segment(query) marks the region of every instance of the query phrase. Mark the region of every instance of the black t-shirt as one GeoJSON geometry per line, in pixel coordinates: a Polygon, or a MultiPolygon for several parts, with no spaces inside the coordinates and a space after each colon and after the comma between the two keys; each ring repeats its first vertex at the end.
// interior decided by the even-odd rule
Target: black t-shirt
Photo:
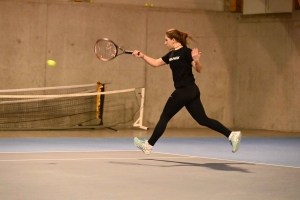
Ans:
{"type": "Polygon", "coordinates": [[[161,58],[167,64],[169,64],[172,71],[173,79],[175,88],[178,88],[188,86],[194,83],[195,81],[194,76],[192,72],[192,64],[193,59],[191,55],[191,49],[186,47],[183,47],[177,50],[171,51],[161,58]]]}

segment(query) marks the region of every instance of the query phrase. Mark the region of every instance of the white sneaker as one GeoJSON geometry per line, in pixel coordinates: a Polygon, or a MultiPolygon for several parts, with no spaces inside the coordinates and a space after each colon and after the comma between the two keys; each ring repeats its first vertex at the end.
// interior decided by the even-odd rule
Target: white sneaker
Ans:
{"type": "Polygon", "coordinates": [[[146,154],[149,155],[151,153],[153,146],[150,145],[146,139],[145,141],[139,140],[136,136],[134,139],[134,143],[136,147],[137,147],[141,150],[146,154]]]}
{"type": "Polygon", "coordinates": [[[242,137],[242,133],[239,131],[237,131],[233,132],[235,131],[231,132],[230,137],[229,135],[229,140],[232,146],[232,151],[233,153],[237,152],[240,146],[240,144],[242,137]]]}

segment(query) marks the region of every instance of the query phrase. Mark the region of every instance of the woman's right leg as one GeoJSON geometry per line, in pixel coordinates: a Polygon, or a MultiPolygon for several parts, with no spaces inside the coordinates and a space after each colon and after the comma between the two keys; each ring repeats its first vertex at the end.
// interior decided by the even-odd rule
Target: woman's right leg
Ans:
{"type": "Polygon", "coordinates": [[[187,101],[191,98],[190,94],[186,92],[184,88],[180,88],[182,89],[177,89],[172,93],[167,102],[165,106],[158,122],[156,126],[152,135],[148,141],[148,143],[152,146],[154,146],[158,139],[161,137],[165,130],[169,121],[177,112],[183,108],[187,101]]]}

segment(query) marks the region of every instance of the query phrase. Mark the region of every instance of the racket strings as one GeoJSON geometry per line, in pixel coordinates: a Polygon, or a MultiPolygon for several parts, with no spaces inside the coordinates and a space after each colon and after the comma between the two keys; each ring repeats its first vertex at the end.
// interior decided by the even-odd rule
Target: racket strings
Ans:
{"type": "Polygon", "coordinates": [[[100,58],[100,59],[109,60],[113,58],[117,55],[117,49],[116,47],[112,42],[103,40],[101,41],[99,41],[96,46],[97,47],[96,50],[98,52],[96,52],[100,58]]]}

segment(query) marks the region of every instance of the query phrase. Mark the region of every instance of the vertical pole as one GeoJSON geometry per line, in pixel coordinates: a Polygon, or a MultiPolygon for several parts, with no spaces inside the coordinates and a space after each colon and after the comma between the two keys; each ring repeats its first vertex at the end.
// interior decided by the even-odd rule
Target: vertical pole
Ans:
{"type": "Polygon", "coordinates": [[[144,106],[145,89],[146,88],[142,88],[141,91],[141,104],[140,111],[140,115],[139,117],[133,125],[134,127],[138,127],[145,130],[148,130],[149,128],[142,125],[143,120],[144,106]]]}

